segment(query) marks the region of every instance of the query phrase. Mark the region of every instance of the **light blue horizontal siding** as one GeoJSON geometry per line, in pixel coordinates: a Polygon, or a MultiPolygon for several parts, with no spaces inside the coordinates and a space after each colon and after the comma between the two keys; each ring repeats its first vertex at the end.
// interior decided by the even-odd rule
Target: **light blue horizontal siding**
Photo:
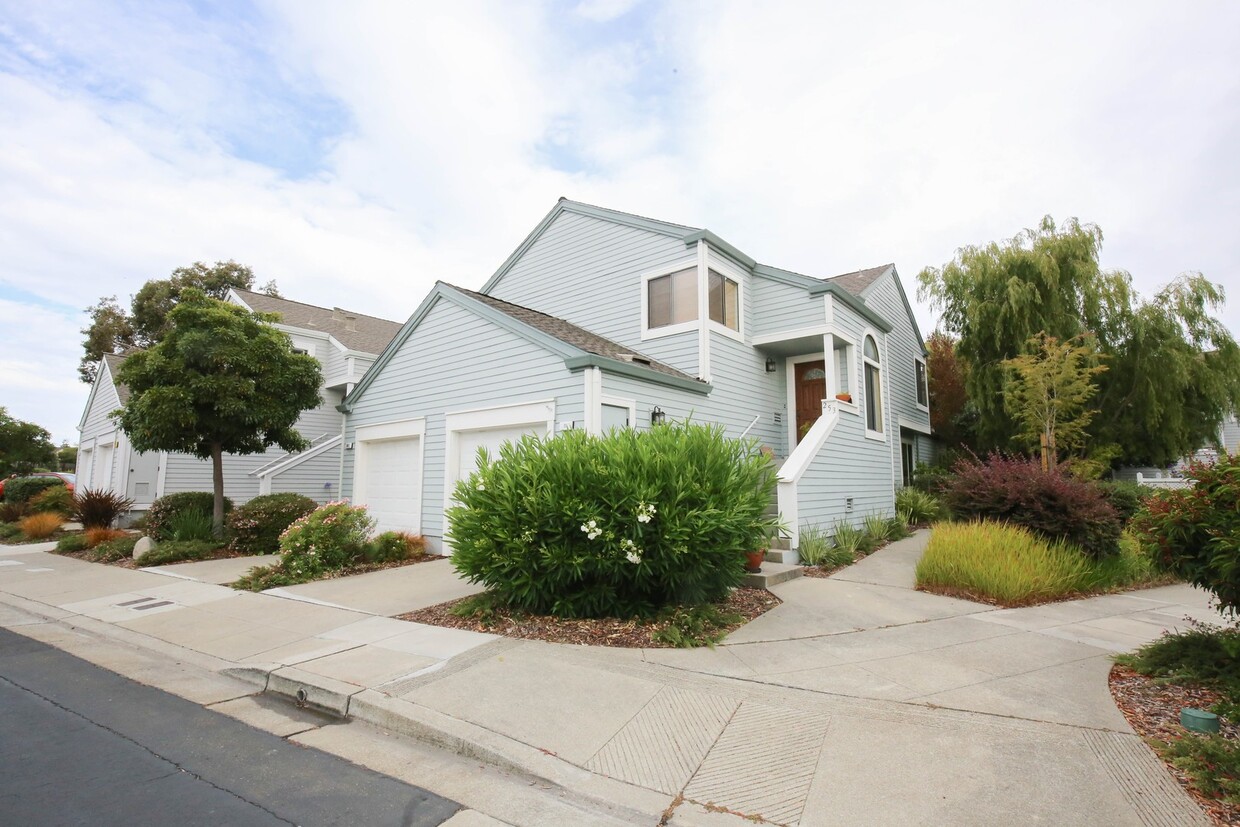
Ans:
{"type": "MultiPolygon", "coordinates": [[[[568,371],[560,357],[444,299],[439,299],[370,385],[348,417],[345,442],[354,442],[357,427],[425,417],[425,442],[423,448],[422,533],[439,549],[444,530],[443,513],[446,442],[445,413],[555,399],[557,422],[583,420],[584,375],[568,371]]],[[[345,451],[343,491],[347,497],[352,495],[355,452],[345,451]]]]}
{"type": "Polygon", "coordinates": [[[671,237],[565,211],[558,216],[490,292],[498,298],[553,315],[632,348],[675,367],[692,376],[698,376],[698,351],[696,333],[641,341],[641,275],[680,263],[692,267],[696,262],[696,250],[671,237]]]}
{"type": "MultiPolygon", "coordinates": [[[[885,372],[885,384],[888,391],[888,407],[893,416],[892,421],[898,423],[900,417],[929,428],[929,413],[917,406],[915,357],[922,356],[913,324],[907,312],[896,285],[896,274],[891,272],[872,285],[865,296],[865,304],[891,323],[893,329],[886,335],[885,372]]],[[[895,479],[901,480],[901,459],[897,453],[894,463],[895,479]]]]}
{"type": "Polygon", "coordinates": [[[890,447],[888,443],[869,440],[864,437],[864,422],[861,416],[841,412],[839,422],[822,450],[803,475],[798,486],[798,515],[801,526],[816,526],[829,533],[837,522],[845,522],[858,526],[868,514],[893,515],[895,484],[890,471],[890,447]],[[853,501],[851,511],[847,507],[848,497],[853,501]]]}
{"type": "Polygon", "coordinates": [[[750,328],[752,337],[789,330],[821,326],[825,323],[825,307],[823,296],[810,296],[806,289],[792,286],[759,277],[751,279],[754,311],[754,325],[750,328]]]}
{"type": "Polygon", "coordinates": [[[271,493],[296,493],[305,495],[322,504],[339,497],[338,481],[341,450],[337,448],[317,455],[294,466],[272,478],[271,493]]]}

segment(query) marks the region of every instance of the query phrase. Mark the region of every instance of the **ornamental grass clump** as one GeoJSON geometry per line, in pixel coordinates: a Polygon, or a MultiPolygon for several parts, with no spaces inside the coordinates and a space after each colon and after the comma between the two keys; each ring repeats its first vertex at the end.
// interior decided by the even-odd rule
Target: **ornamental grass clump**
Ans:
{"type": "Polygon", "coordinates": [[[530,436],[505,444],[495,459],[481,452],[477,472],[456,486],[456,504],[448,510],[448,537],[453,548],[452,564],[472,582],[481,584],[510,608],[565,617],[648,616],[669,605],[695,605],[720,600],[743,581],[745,552],[760,548],[777,526],[765,513],[775,489],[775,467],[752,443],[726,439],[721,427],[677,423],[657,426],[648,431],[616,429],[601,437],[574,430],[546,440],[530,436]]]}
{"type": "Polygon", "coordinates": [[[1071,547],[1046,541],[1025,528],[989,521],[938,524],[934,530],[926,549],[916,568],[917,588],[957,592],[1006,605],[1018,605],[1056,599],[1083,591],[1089,575],[1089,560],[1071,547]]]}
{"type": "Polygon", "coordinates": [[[342,569],[363,559],[376,523],[362,506],[352,506],[346,501],[334,501],[321,506],[294,521],[279,537],[279,546],[282,556],[278,565],[301,582],[313,579],[329,571],[342,569]]]}
{"type": "MultiPolygon", "coordinates": [[[[147,534],[155,541],[189,538],[173,538],[173,522],[182,512],[199,512],[211,515],[214,505],[214,493],[199,491],[174,493],[160,497],[153,502],[147,514],[147,534]]],[[[230,498],[224,497],[224,509],[226,517],[233,507],[230,498]]],[[[192,522],[195,518],[183,518],[192,522]]]]}
{"type": "Polygon", "coordinates": [[[23,535],[30,540],[39,540],[48,538],[56,532],[64,524],[64,519],[60,514],[51,512],[33,514],[22,519],[18,524],[23,535]]]}
{"type": "Polygon", "coordinates": [[[128,511],[134,501],[111,491],[84,489],[78,491],[73,500],[73,515],[86,529],[95,528],[106,528],[112,526],[120,515],[128,511]]]}

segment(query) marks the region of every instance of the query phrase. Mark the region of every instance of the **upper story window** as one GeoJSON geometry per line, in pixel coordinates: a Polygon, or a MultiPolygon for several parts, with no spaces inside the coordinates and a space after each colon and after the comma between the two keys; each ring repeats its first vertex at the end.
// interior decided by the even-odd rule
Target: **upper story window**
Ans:
{"type": "Polygon", "coordinates": [[[696,321],[698,317],[697,294],[697,271],[694,266],[677,272],[651,279],[647,283],[647,327],[651,329],[687,322],[696,321]]]}
{"type": "Polygon", "coordinates": [[[922,359],[915,357],[916,400],[918,406],[928,410],[928,378],[926,362],[922,359]]]}
{"type": "Polygon", "coordinates": [[[883,428],[881,366],[878,348],[873,337],[867,335],[864,340],[863,349],[865,405],[866,431],[881,435],[883,428]]]}
{"type": "Polygon", "coordinates": [[[709,270],[709,316],[711,320],[735,331],[739,331],[739,286],[737,282],[713,270],[709,270]]]}

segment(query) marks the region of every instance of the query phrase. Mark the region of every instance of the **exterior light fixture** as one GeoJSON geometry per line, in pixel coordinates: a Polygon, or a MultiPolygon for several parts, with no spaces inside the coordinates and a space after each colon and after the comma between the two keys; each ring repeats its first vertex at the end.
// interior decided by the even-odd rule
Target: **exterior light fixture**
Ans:
{"type": "Polygon", "coordinates": [[[766,373],[772,373],[776,372],[776,360],[772,357],[768,357],[765,361],[765,369],[766,373]]]}
{"type": "Polygon", "coordinates": [[[651,412],[651,425],[658,425],[664,422],[666,418],[666,414],[659,406],[655,406],[651,412]]]}

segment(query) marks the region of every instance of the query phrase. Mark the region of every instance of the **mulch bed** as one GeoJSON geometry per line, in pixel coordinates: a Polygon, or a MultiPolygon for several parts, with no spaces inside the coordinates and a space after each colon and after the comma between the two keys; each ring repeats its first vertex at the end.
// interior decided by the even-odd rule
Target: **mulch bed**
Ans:
{"type": "Polygon", "coordinates": [[[338,570],[331,571],[311,582],[333,579],[384,570],[397,568],[445,559],[443,556],[426,554],[411,559],[385,562],[381,563],[364,563],[338,570]]]}
{"type": "MultiPolygon", "coordinates": [[[[668,625],[659,621],[609,618],[595,619],[567,619],[522,613],[509,610],[496,610],[488,622],[455,616],[451,612],[452,607],[469,598],[463,598],[397,616],[399,619],[440,626],[494,634],[515,638],[570,644],[630,648],[669,648],[667,644],[654,640],[654,634],[668,625]]],[[[742,616],[743,620],[726,628],[729,633],[760,616],[783,601],[765,589],[739,588],[715,606],[724,612],[733,612],[742,616]]]]}
{"type": "MultiPolygon", "coordinates": [[[[1185,729],[1179,724],[1179,712],[1184,707],[1207,709],[1221,699],[1219,692],[1199,686],[1165,683],[1140,674],[1125,666],[1117,665],[1112,667],[1109,678],[1109,686],[1116,704],[1136,732],[1144,738],[1166,741],[1185,735],[1185,729]]],[[[1214,823],[1220,825],[1240,825],[1240,806],[1226,804],[1204,796],[1193,787],[1185,774],[1167,763],[1168,771],[1202,807],[1214,823]]],[[[1240,727],[1221,720],[1221,735],[1231,739],[1240,738],[1240,727]]]]}

